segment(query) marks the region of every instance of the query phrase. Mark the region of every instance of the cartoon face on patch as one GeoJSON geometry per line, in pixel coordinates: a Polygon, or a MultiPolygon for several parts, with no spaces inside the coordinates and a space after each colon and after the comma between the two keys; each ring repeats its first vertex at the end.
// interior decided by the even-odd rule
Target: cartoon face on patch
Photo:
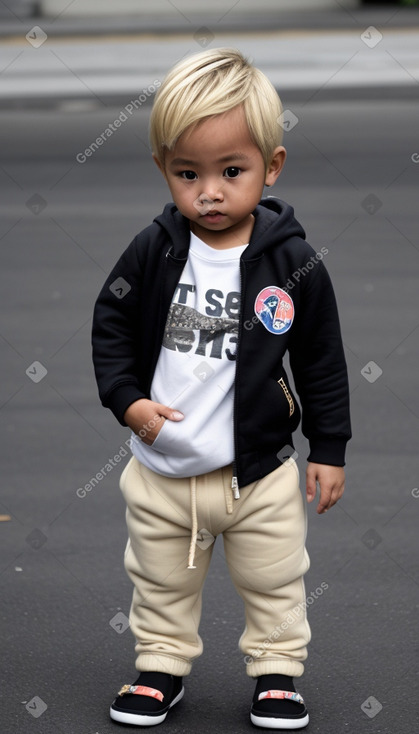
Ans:
{"type": "Polygon", "coordinates": [[[291,327],[294,316],[294,305],[290,296],[283,290],[276,286],[270,286],[263,289],[256,298],[254,307],[255,313],[261,322],[269,332],[276,335],[285,333],[291,327]]]}

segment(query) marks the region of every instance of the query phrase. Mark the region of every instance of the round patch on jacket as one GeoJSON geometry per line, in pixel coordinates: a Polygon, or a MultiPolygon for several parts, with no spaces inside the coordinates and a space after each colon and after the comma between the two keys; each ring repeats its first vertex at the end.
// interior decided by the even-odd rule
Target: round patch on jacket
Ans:
{"type": "Polygon", "coordinates": [[[255,301],[254,309],[257,316],[262,323],[269,332],[277,335],[282,334],[288,331],[292,324],[294,316],[294,305],[290,295],[280,288],[276,286],[269,286],[260,291],[255,301]]]}

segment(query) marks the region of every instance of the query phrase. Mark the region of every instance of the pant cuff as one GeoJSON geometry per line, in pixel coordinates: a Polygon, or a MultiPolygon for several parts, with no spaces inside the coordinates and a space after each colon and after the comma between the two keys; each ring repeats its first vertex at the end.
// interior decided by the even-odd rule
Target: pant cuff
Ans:
{"type": "Polygon", "coordinates": [[[152,653],[141,653],[136,660],[136,668],[139,672],[143,671],[162,672],[177,676],[186,676],[190,674],[192,666],[191,662],[185,659],[170,655],[160,653],[156,654],[152,653]]]}
{"type": "Polygon", "coordinates": [[[254,660],[246,663],[246,672],[249,677],[255,678],[262,675],[273,674],[281,674],[293,677],[299,677],[303,675],[304,669],[303,663],[296,661],[277,658],[273,658],[266,660],[254,660]]]}

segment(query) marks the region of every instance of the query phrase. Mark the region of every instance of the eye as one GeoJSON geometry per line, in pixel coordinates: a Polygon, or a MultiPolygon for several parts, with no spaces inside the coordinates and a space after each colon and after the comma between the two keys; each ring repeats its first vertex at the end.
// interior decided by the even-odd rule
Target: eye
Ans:
{"type": "Polygon", "coordinates": [[[197,178],[197,174],[194,171],[188,170],[184,171],[183,170],[180,174],[181,177],[187,180],[194,180],[197,178]]]}
{"type": "Polygon", "coordinates": [[[241,171],[241,169],[237,167],[231,166],[227,168],[226,168],[223,175],[227,177],[228,178],[234,178],[238,177],[241,171]]]}

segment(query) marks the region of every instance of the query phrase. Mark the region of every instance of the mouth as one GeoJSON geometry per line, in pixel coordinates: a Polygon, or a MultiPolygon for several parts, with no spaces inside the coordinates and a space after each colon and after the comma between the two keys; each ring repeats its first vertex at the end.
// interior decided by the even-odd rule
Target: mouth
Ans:
{"type": "Polygon", "coordinates": [[[201,215],[204,220],[215,223],[221,221],[225,216],[226,215],[218,211],[211,210],[211,211],[206,213],[206,214],[201,215]]]}

